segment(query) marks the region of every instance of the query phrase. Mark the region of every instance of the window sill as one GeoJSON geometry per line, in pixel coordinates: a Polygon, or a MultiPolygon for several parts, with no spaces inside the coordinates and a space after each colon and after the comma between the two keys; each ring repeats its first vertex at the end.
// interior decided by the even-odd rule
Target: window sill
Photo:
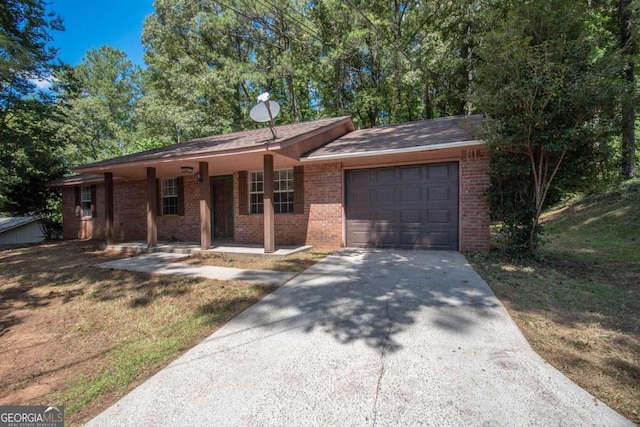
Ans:
{"type": "MultiPolygon", "coordinates": [[[[252,216],[264,216],[264,213],[250,213],[248,214],[245,215],[252,216]]],[[[290,213],[274,213],[274,215],[296,215],[296,214],[292,212],[290,213]]]]}

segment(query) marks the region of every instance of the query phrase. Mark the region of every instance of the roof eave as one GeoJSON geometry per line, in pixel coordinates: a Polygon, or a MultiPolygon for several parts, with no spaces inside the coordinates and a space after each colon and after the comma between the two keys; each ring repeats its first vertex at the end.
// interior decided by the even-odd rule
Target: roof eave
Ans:
{"type": "Polygon", "coordinates": [[[377,150],[351,153],[342,153],[323,155],[315,157],[305,157],[300,159],[301,162],[321,162],[333,160],[338,160],[363,157],[369,157],[387,155],[440,150],[454,148],[460,148],[479,145],[485,145],[486,143],[481,140],[467,140],[448,143],[433,144],[422,146],[410,147],[394,149],[377,150]]]}
{"type": "Polygon", "coordinates": [[[195,153],[182,155],[171,155],[164,157],[150,158],[130,161],[116,162],[101,164],[101,162],[80,166],[72,170],[77,173],[96,173],[100,174],[118,169],[135,166],[145,166],[152,167],[153,165],[169,163],[180,161],[196,161],[204,159],[233,155],[279,150],[288,147],[334,128],[344,126],[348,129],[347,133],[354,130],[354,126],[350,116],[338,117],[335,122],[330,123],[312,131],[307,132],[279,141],[268,140],[258,143],[254,146],[217,151],[204,151],[199,153],[195,153]]]}
{"type": "Polygon", "coordinates": [[[175,162],[196,161],[210,158],[242,154],[270,151],[280,149],[280,144],[276,142],[270,142],[259,147],[244,148],[224,151],[213,151],[187,155],[164,157],[153,159],[147,159],[128,162],[116,163],[109,164],[93,167],[90,165],[74,168],[73,171],[77,173],[103,173],[115,170],[134,166],[151,167],[155,165],[175,162]]]}
{"type": "MultiPolygon", "coordinates": [[[[96,177],[71,177],[54,181],[48,182],[45,185],[46,187],[53,188],[67,187],[80,185],[93,184],[97,184],[104,183],[104,179],[101,175],[96,177]]],[[[114,180],[119,180],[119,177],[114,177],[114,180]]]]}

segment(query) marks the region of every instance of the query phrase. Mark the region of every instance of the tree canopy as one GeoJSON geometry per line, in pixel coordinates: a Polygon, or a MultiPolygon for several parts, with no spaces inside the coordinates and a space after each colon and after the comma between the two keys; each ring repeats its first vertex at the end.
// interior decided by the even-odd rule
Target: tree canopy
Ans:
{"type": "Polygon", "coordinates": [[[52,31],[63,29],[60,18],[47,12],[43,0],[7,0],[0,5],[0,158],[0,211],[18,212],[19,189],[37,181],[18,171],[24,164],[51,180],[71,166],[208,135],[258,127],[248,116],[258,94],[266,91],[283,106],[278,124],[349,114],[360,128],[461,114],[484,113],[491,119],[485,135],[492,155],[492,213],[528,248],[535,247],[539,213],[560,192],[584,188],[599,180],[634,176],[637,169],[635,127],[637,95],[636,72],[639,0],[548,0],[515,2],[508,0],[395,0],[381,3],[364,0],[275,1],[271,0],[155,0],[155,11],[145,19],[141,41],[145,50],[145,67],[134,66],[123,51],[107,46],[87,51],[82,64],[53,66],[52,31]],[[47,93],[33,93],[32,78],[55,76],[53,89],[47,93]]]}
{"type": "Polygon", "coordinates": [[[484,35],[476,52],[478,56],[475,92],[479,108],[491,118],[486,136],[492,154],[494,187],[500,200],[494,200],[494,206],[502,208],[503,220],[513,227],[508,230],[529,250],[535,249],[539,218],[552,185],[561,177],[582,166],[586,156],[597,151],[600,143],[608,137],[616,118],[616,102],[620,89],[618,74],[620,64],[612,53],[615,40],[610,33],[599,27],[599,15],[574,0],[542,0],[534,3],[522,3],[508,10],[502,19],[497,20],[494,29],[484,35]]]}

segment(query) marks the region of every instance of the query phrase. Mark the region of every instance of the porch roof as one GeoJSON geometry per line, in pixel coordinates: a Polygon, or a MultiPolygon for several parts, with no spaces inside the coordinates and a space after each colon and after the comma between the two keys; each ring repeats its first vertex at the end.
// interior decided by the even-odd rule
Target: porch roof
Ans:
{"type": "MultiPolygon", "coordinates": [[[[176,161],[207,159],[221,155],[240,154],[283,150],[335,128],[345,127],[343,134],[353,130],[353,124],[349,116],[335,118],[323,119],[313,121],[283,125],[275,127],[277,137],[274,141],[270,128],[264,128],[205,137],[150,150],[118,157],[73,168],[76,173],[90,173],[99,174],[124,167],[137,166],[143,166],[176,161]]],[[[323,144],[329,141],[318,141],[323,144]]]]}

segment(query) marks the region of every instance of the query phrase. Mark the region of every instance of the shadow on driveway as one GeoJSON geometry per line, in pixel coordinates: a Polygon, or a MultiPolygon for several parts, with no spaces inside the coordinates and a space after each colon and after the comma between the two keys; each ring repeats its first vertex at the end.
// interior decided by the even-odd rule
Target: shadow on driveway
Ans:
{"type": "Polygon", "coordinates": [[[162,425],[461,425],[633,425],[567,379],[535,354],[493,293],[459,253],[437,252],[342,250],[308,269],[231,321],[88,424],[97,426],[122,425],[156,426],[158,413],[162,413],[162,425]]]}

